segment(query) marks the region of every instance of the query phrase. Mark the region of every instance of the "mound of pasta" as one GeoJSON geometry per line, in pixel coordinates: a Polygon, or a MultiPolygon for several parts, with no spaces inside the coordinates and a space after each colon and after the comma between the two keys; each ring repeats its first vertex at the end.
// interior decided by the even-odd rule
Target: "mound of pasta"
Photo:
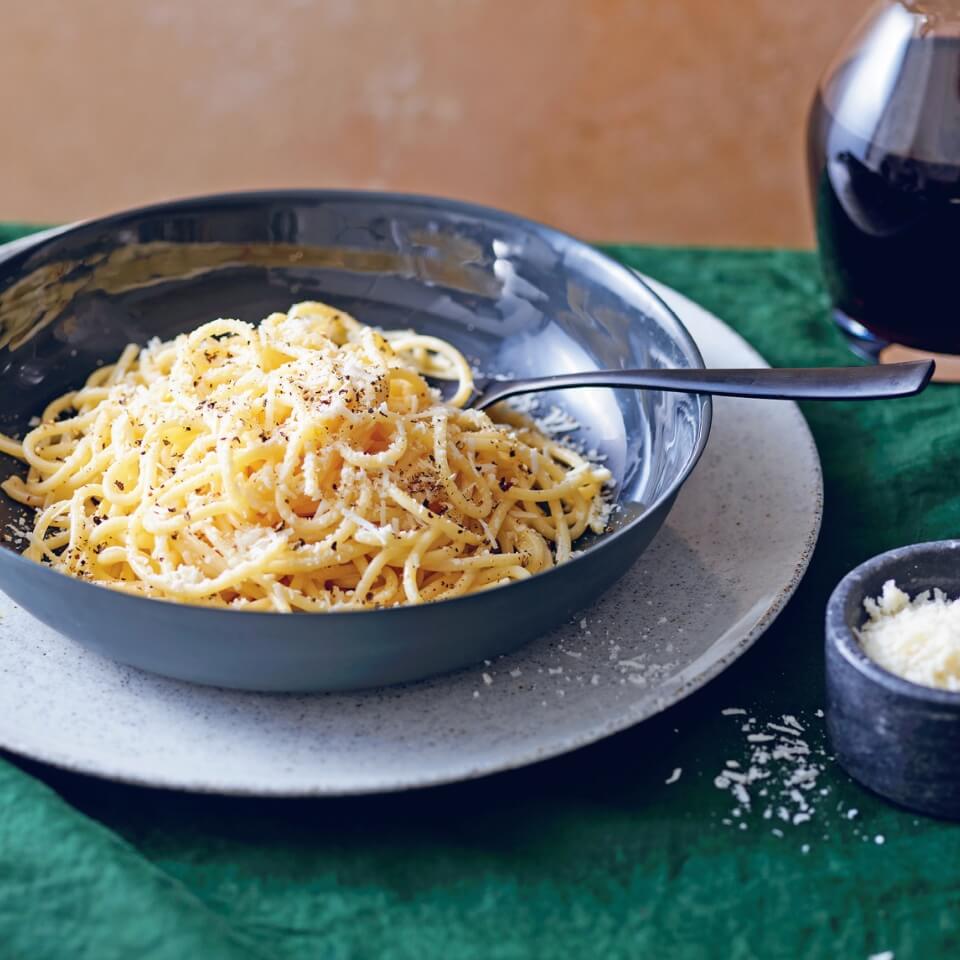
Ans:
{"type": "Polygon", "coordinates": [[[471,371],[463,356],[447,341],[406,331],[380,332],[325,304],[307,301],[255,324],[221,318],[169,341],[127,347],[115,364],[97,369],[82,388],[53,401],[21,442],[0,436],[0,450],[27,462],[27,477],[11,476],[1,486],[10,497],[37,510],[25,556],[99,585],[173,601],[253,610],[318,611],[383,607],[440,600],[531,576],[571,557],[572,543],[587,530],[605,528],[603,490],[610,473],[539,430],[529,419],[505,409],[492,417],[464,407],[473,390],[471,371]],[[446,402],[424,377],[457,381],[453,398],[446,402]]]}

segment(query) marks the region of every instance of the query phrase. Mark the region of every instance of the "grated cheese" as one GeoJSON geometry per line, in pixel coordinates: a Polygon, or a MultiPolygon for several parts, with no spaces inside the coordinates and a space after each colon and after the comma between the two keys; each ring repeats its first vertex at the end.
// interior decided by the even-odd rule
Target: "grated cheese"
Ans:
{"type": "Polygon", "coordinates": [[[863,602],[869,618],[856,635],[868,657],[890,672],[921,685],[960,692],[960,600],[951,601],[941,590],[925,591],[911,599],[892,579],[884,584],[881,596],[875,600],[870,597],[863,602]]]}

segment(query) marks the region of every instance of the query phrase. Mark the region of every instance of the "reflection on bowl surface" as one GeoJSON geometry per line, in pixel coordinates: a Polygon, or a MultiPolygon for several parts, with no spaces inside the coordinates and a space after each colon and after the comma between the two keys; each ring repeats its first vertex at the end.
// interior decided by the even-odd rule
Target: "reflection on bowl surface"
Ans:
{"type": "MultiPolygon", "coordinates": [[[[699,353],[681,324],[640,280],[591,248],[567,236],[503,213],[432,198],[348,192],[291,192],[230,195],[165,204],[82,224],[0,260],[0,430],[22,436],[30,420],[50,399],[80,384],[97,365],[113,360],[126,344],[185,332],[218,315],[254,322],[299,300],[323,300],[384,328],[410,327],[452,341],[483,374],[532,376],[601,368],[702,366],[699,353]]],[[[581,425],[576,440],[600,453],[614,476],[617,504],[610,528],[571,563],[503,589],[415,608],[291,617],[193,608],[114,593],[61,575],[20,558],[12,541],[0,553],[0,585],[25,608],[71,637],[123,662],[181,679],[254,689],[341,689],[414,679],[503,653],[564,619],[615,580],[652,538],[705,444],[711,415],[708,398],[655,391],[584,389],[543,395],[543,407],[558,406],[581,425]]],[[[0,503],[0,525],[24,526],[23,510],[5,498],[0,503]]]]}

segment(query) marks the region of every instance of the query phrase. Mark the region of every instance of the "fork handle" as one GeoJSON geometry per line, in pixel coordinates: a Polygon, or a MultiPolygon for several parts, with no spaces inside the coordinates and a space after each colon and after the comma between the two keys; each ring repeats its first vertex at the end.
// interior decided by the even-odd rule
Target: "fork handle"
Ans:
{"type": "Polygon", "coordinates": [[[494,383],[472,405],[483,408],[508,397],[535,392],[576,387],[629,387],[692,393],[772,399],[807,400],[862,400],[901,397],[918,393],[926,387],[934,371],[933,360],[925,360],[882,365],[827,368],[687,369],[651,369],[592,371],[494,383]]]}

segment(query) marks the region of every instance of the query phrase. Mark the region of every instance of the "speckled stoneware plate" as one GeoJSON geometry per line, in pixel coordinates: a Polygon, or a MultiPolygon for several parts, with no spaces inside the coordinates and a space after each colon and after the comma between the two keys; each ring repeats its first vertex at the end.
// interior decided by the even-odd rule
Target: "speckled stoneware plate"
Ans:
{"type": "MultiPolygon", "coordinates": [[[[41,625],[0,595],[0,747],[67,768],[140,784],[219,793],[259,795],[331,795],[395,790],[465,779],[527,764],[583,746],[645,719],[693,692],[743,654],[779,613],[806,569],[820,525],[822,488],[818,455],[804,419],[792,402],[717,399],[709,447],[658,536],[627,576],[574,622],[486,666],[411,685],[361,693],[305,695],[252,694],[194,686],[141,673],[96,656],[41,625]]],[[[766,365],[740,337],[704,310],[672,291],[655,285],[695,337],[709,366],[745,367],[766,365]]]]}

